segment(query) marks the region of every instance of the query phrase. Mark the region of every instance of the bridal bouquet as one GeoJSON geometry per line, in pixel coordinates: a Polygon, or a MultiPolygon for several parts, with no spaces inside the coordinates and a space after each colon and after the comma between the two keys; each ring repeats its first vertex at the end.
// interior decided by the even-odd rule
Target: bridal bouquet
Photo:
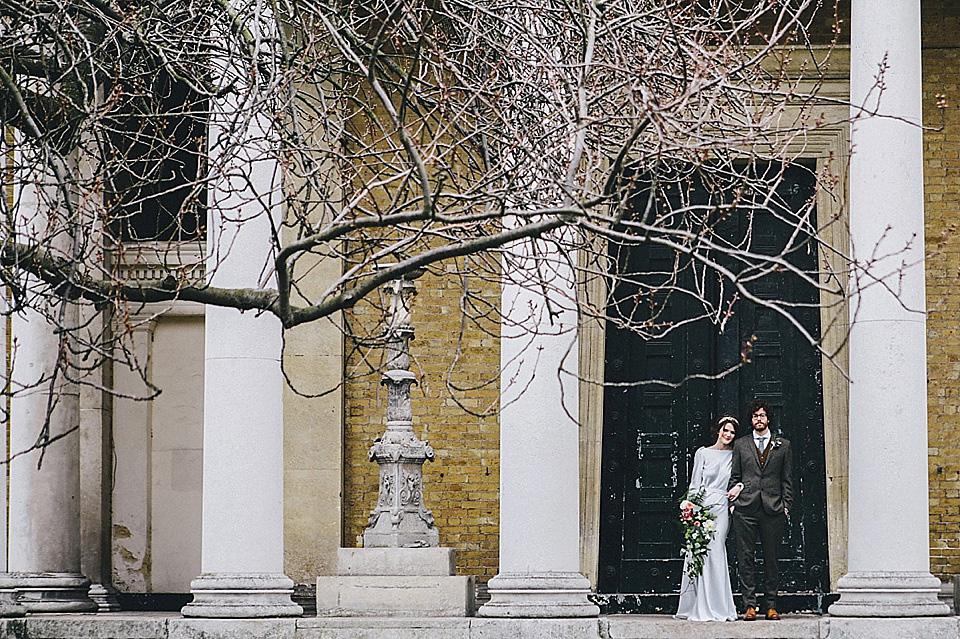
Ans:
{"type": "Polygon", "coordinates": [[[716,532],[715,516],[704,503],[705,493],[701,491],[695,494],[687,493],[679,503],[681,529],[684,537],[684,552],[689,559],[687,566],[687,574],[693,580],[701,575],[709,544],[716,532]]]}

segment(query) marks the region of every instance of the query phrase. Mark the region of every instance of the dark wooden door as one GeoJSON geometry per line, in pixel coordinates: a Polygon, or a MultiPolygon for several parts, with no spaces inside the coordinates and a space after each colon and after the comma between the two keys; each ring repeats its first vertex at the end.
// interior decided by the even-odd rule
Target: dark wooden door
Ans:
{"type": "MultiPolygon", "coordinates": [[[[611,320],[607,326],[604,413],[599,588],[607,612],[670,611],[676,604],[682,568],[681,539],[676,520],[676,504],[686,489],[694,451],[706,442],[710,423],[725,412],[737,415],[746,434],[750,422],[742,412],[753,397],[762,397],[774,407],[774,426],[794,443],[796,500],[781,551],[781,586],[784,592],[815,595],[828,589],[821,357],[780,314],[756,304],[738,300],[722,331],[707,319],[680,325],[681,321],[703,310],[697,296],[677,294],[676,290],[693,287],[707,295],[719,295],[714,282],[695,282],[696,272],[670,249],[645,244],[613,252],[617,269],[630,275],[618,284],[614,316],[640,318],[643,313],[654,313],[657,326],[680,326],[657,339],[647,339],[611,320]],[[637,293],[645,279],[672,272],[677,279],[674,291],[657,293],[652,303],[637,305],[637,293]],[[745,358],[750,362],[720,379],[708,378],[730,369],[745,358]]],[[[749,233],[754,250],[775,253],[786,245],[791,227],[774,211],[728,216],[720,232],[732,239],[749,233]]],[[[796,275],[777,273],[754,282],[750,290],[761,298],[816,305],[819,292],[796,275]]],[[[792,168],[778,190],[784,206],[798,210],[813,195],[814,177],[808,169],[792,168]]],[[[812,272],[816,270],[816,247],[801,242],[789,258],[793,264],[812,272]]],[[[819,309],[800,306],[793,315],[812,335],[819,333],[819,309]]],[[[731,535],[728,552],[736,591],[735,559],[731,535]]],[[[813,606],[806,596],[797,605],[813,606]]]]}

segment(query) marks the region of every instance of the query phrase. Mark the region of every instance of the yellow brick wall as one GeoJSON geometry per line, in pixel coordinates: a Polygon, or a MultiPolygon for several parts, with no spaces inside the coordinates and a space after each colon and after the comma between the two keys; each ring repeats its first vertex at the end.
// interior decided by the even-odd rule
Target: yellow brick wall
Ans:
{"type": "MultiPolygon", "coordinates": [[[[412,389],[415,430],[419,438],[428,440],[436,453],[436,461],[424,465],[425,503],[435,516],[442,546],[456,548],[458,574],[474,575],[483,583],[496,574],[498,564],[499,478],[499,426],[497,416],[479,417],[458,406],[455,397],[475,414],[497,406],[499,397],[499,330],[492,320],[464,322],[460,309],[464,286],[496,308],[499,302],[499,290],[494,283],[477,275],[475,259],[466,263],[461,259],[417,280],[418,294],[412,310],[416,337],[411,343],[412,367],[421,383],[412,389]],[[475,390],[451,392],[446,381],[459,388],[483,386],[475,390]]],[[[345,443],[344,546],[361,545],[358,540],[367,524],[367,518],[377,499],[378,466],[367,459],[369,446],[385,427],[386,391],[379,383],[379,375],[362,374],[370,369],[363,359],[379,367],[381,351],[358,349],[348,339],[345,399],[345,443]]],[[[371,330],[382,317],[375,303],[364,302],[349,315],[357,331],[371,330]]]]}
{"type": "Polygon", "coordinates": [[[939,577],[960,574],[960,256],[960,36],[960,2],[926,2],[922,3],[923,21],[923,118],[928,130],[924,132],[926,241],[928,254],[927,270],[928,338],[928,398],[930,493],[931,571],[939,577]]]}

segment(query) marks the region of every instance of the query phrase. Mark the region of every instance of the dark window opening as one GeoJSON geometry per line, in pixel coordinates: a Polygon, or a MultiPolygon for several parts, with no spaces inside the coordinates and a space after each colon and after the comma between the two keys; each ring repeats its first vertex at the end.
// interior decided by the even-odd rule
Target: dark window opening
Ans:
{"type": "Polygon", "coordinates": [[[205,236],[206,190],[203,177],[209,102],[186,85],[162,73],[152,79],[128,84],[141,87],[137,91],[129,86],[119,91],[122,115],[111,122],[110,140],[112,144],[107,169],[110,177],[107,205],[109,226],[122,242],[200,240],[205,236]]]}

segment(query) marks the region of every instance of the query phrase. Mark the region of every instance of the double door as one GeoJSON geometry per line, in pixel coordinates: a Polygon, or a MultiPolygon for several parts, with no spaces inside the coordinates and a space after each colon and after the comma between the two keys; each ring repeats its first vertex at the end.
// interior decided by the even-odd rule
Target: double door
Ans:
{"type": "MultiPolygon", "coordinates": [[[[739,417],[742,435],[750,432],[746,406],[753,397],[763,398],[773,407],[772,426],[793,442],[795,501],[780,553],[781,589],[787,593],[814,595],[828,590],[826,514],[821,356],[784,316],[762,304],[734,299],[722,327],[715,317],[683,322],[703,314],[704,298],[724,299],[720,280],[698,277],[699,271],[670,249],[650,243],[611,248],[611,256],[620,272],[606,334],[601,516],[598,590],[607,606],[608,612],[669,611],[675,607],[682,573],[681,536],[677,521],[677,503],[687,488],[693,456],[698,446],[709,445],[709,425],[726,412],[739,417]],[[645,296],[661,335],[655,338],[621,327],[628,313],[636,326],[643,318],[636,300],[645,296]],[[656,287],[652,297],[646,285],[666,273],[674,277],[672,286],[656,287]]],[[[736,212],[716,227],[730,241],[749,242],[751,250],[775,255],[790,245],[788,259],[803,270],[816,272],[816,245],[798,240],[791,217],[774,208],[736,212]]],[[[749,291],[761,299],[793,303],[791,314],[812,336],[819,334],[818,290],[800,277],[783,270],[751,282],[749,291]]],[[[778,188],[780,206],[801,211],[813,195],[813,174],[802,166],[790,169],[778,188]]],[[[732,531],[727,552],[736,591],[736,571],[732,531]]]]}

